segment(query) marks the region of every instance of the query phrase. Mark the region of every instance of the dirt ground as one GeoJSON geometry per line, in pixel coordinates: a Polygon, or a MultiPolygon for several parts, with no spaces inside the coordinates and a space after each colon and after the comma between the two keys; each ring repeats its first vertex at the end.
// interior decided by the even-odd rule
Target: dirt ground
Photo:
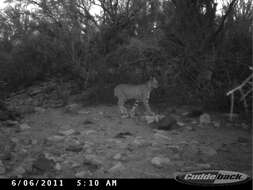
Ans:
{"type": "Polygon", "coordinates": [[[168,130],[159,130],[146,123],[130,118],[121,119],[116,105],[103,105],[86,107],[78,105],[71,105],[67,107],[53,108],[46,108],[36,107],[35,111],[26,115],[20,122],[7,127],[1,126],[1,157],[0,169],[1,177],[66,177],[70,178],[81,177],[97,177],[104,178],[111,177],[134,178],[171,178],[178,172],[187,171],[217,169],[242,172],[252,176],[252,134],[251,127],[244,123],[231,123],[227,121],[227,116],[213,113],[209,113],[211,120],[210,124],[202,127],[199,122],[199,117],[195,118],[186,117],[187,109],[183,107],[177,107],[175,112],[170,114],[177,122],[176,127],[168,130]]]}

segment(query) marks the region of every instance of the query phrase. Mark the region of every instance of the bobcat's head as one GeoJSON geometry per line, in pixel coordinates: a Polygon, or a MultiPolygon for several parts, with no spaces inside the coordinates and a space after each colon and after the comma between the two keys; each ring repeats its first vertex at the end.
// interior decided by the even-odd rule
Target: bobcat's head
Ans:
{"type": "Polygon", "coordinates": [[[158,88],[159,85],[158,82],[155,77],[152,77],[148,82],[149,86],[152,88],[158,88]]]}

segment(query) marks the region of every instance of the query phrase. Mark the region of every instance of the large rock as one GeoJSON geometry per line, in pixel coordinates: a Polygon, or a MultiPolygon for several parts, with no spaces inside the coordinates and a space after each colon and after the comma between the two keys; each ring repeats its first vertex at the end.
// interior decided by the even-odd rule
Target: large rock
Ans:
{"type": "Polygon", "coordinates": [[[65,106],[64,111],[68,113],[79,113],[77,112],[81,109],[81,105],[77,104],[73,103],[75,104],[72,104],[65,106]]]}
{"type": "Polygon", "coordinates": [[[170,130],[178,128],[177,121],[174,117],[168,116],[166,116],[162,118],[157,122],[154,122],[149,125],[153,128],[154,128],[162,130],[170,130]]]}
{"type": "Polygon", "coordinates": [[[203,114],[203,111],[200,109],[194,109],[190,111],[185,114],[184,115],[188,117],[195,118],[196,118],[203,114]]]}
{"type": "Polygon", "coordinates": [[[47,172],[53,169],[54,169],[55,164],[53,160],[50,160],[45,157],[44,154],[41,154],[33,164],[33,168],[41,172],[47,172]]]}
{"type": "Polygon", "coordinates": [[[209,114],[205,113],[203,114],[199,117],[200,126],[205,126],[211,123],[211,116],[209,114]]]}

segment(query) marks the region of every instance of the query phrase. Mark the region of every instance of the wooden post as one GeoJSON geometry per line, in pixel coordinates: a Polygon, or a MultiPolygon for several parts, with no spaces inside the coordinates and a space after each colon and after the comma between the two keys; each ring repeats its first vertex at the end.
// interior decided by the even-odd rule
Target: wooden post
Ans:
{"type": "Polygon", "coordinates": [[[233,119],[233,115],[234,105],[234,93],[232,93],[231,96],[231,101],[230,114],[230,121],[234,120],[233,119]]]}
{"type": "MultiPolygon", "coordinates": [[[[244,106],[245,111],[247,114],[248,110],[248,105],[246,99],[246,97],[242,99],[244,106]]],[[[240,88],[240,91],[241,97],[244,97],[244,94],[242,88],[240,88]]]]}

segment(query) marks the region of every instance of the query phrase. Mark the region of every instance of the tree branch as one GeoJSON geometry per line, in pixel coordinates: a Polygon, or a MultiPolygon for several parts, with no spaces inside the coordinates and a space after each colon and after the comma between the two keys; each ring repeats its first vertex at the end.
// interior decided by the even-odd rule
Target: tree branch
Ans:
{"type": "Polygon", "coordinates": [[[215,31],[213,35],[214,37],[218,35],[222,30],[224,26],[224,24],[226,20],[226,19],[233,9],[234,5],[236,4],[237,0],[232,0],[232,1],[229,5],[228,9],[224,16],[223,16],[220,24],[216,31],[215,31]]]}

